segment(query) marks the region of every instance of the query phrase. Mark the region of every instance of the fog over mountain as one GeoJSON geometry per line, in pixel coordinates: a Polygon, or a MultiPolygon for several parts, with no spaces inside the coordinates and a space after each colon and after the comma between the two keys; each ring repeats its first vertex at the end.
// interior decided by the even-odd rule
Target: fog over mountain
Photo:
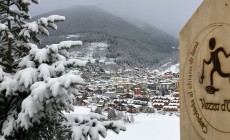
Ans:
{"type": "Polygon", "coordinates": [[[177,38],[178,38],[178,34],[180,30],[198,7],[203,0],[40,0],[40,4],[32,7],[31,12],[32,16],[40,14],[59,9],[61,9],[76,5],[90,5],[98,7],[107,11],[117,16],[124,18],[134,18],[145,22],[155,26],[161,29],[177,38]]]}
{"type": "MultiPolygon", "coordinates": [[[[82,40],[85,44],[95,42],[106,42],[109,46],[106,52],[106,58],[113,58],[117,64],[122,65],[134,66],[145,67],[150,67],[155,66],[162,63],[161,61],[164,59],[170,60],[173,55],[173,53],[177,52],[178,43],[177,39],[155,27],[151,25],[147,24],[143,22],[136,22],[136,24],[132,24],[128,21],[121,18],[113,15],[98,8],[90,6],[75,6],[70,8],[59,10],[43,14],[35,18],[46,16],[54,14],[62,15],[66,17],[66,22],[58,24],[58,31],[50,31],[50,35],[47,39],[46,37],[42,38],[42,45],[56,43],[66,40],[68,36],[71,35],[77,35],[79,40],[82,40]]],[[[75,38],[68,38],[69,39],[77,39],[75,38]]]]}

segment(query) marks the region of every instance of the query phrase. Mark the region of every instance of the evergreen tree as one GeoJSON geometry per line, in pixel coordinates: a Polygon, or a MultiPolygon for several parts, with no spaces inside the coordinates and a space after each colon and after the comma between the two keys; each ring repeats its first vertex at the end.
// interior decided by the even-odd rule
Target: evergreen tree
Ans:
{"type": "Polygon", "coordinates": [[[121,111],[117,111],[117,119],[122,120],[123,120],[123,119],[125,116],[123,112],[121,111]]]}
{"type": "Polygon", "coordinates": [[[94,113],[101,114],[102,114],[102,112],[100,108],[98,106],[95,111],[94,112],[94,113]]]}
{"type": "Polygon", "coordinates": [[[108,119],[110,120],[114,120],[118,117],[117,116],[114,109],[109,109],[108,114],[108,119]]]}
{"type": "Polygon", "coordinates": [[[57,44],[48,45],[41,49],[36,45],[41,43],[37,35],[49,35],[48,28],[57,29],[56,21],[57,22],[65,20],[63,16],[54,15],[47,17],[43,17],[33,22],[27,22],[30,20],[29,7],[32,3],[38,3],[38,0],[0,0],[0,140],[32,140],[38,140],[67,139],[82,140],[90,138],[94,140],[99,139],[99,134],[104,137],[106,136],[106,129],[113,129],[117,134],[121,130],[125,130],[125,127],[115,122],[99,122],[91,117],[78,120],[76,116],[67,116],[62,113],[64,111],[69,111],[73,110],[73,100],[75,99],[74,94],[77,94],[77,88],[79,84],[84,84],[84,80],[78,75],[69,72],[69,69],[73,68],[84,67],[86,63],[82,61],[73,59],[69,59],[68,49],[73,46],[83,45],[81,41],[64,41],[57,44]]]}

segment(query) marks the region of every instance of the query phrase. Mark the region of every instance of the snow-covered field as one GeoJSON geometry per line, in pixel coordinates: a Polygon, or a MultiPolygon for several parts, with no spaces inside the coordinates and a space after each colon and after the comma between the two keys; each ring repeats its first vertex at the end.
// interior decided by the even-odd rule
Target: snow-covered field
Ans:
{"type": "MultiPolygon", "coordinates": [[[[86,61],[91,60],[89,61],[94,62],[95,60],[94,55],[96,54],[94,53],[99,53],[97,57],[98,57],[97,60],[98,58],[100,62],[104,62],[106,59],[105,53],[103,53],[108,47],[109,45],[107,43],[103,42],[95,42],[91,43],[87,43],[87,44],[84,48],[85,50],[71,52],[71,57],[76,58],[83,60],[88,60],[86,61]]],[[[66,37],[73,37],[74,35],[69,35],[69,36],[66,37]]],[[[79,35],[75,35],[76,36],[77,36],[79,35]]]]}
{"type": "Polygon", "coordinates": [[[105,140],[153,140],[178,140],[180,139],[179,128],[179,117],[177,116],[168,116],[168,114],[164,115],[155,114],[149,115],[144,114],[140,114],[134,117],[135,121],[134,124],[126,124],[127,130],[126,132],[122,132],[118,135],[112,132],[108,132],[108,135],[105,140]]]}
{"type": "MultiPolygon", "coordinates": [[[[162,114],[158,114],[154,113],[156,114],[142,114],[134,115],[135,122],[132,124],[126,124],[127,129],[128,130],[124,132],[120,132],[118,135],[111,131],[109,131],[107,136],[104,140],[155,140],[179,140],[180,138],[179,125],[179,117],[175,115],[169,116],[169,114],[161,115],[162,114]]],[[[70,114],[86,114],[90,112],[90,108],[80,107],[75,107],[75,111],[70,114]]],[[[103,138],[100,139],[103,140],[103,138]]]]}

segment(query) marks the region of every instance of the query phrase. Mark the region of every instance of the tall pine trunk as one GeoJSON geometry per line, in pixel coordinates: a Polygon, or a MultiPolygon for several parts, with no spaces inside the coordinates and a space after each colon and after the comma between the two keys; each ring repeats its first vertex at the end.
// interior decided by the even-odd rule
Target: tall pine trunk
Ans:
{"type": "MultiPolygon", "coordinates": [[[[8,40],[8,52],[7,56],[8,62],[8,69],[7,67],[8,72],[10,72],[11,74],[12,70],[12,62],[13,64],[12,59],[12,41],[9,37],[8,40]]],[[[10,22],[9,18],[7,22],[9,31],[11,32],[11,20],[10,22]]],[[[9,8],[7,14],[9,17],[10,15],[10,0],[8,0],[8,3],[7,4],[9,8]]]]}

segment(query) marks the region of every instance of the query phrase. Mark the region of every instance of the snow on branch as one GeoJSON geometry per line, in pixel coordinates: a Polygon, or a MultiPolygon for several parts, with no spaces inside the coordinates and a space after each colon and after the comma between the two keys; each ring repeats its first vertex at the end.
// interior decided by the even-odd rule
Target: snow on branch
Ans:
{"type": "MultiPolygon", "coordinates": [[[[20,126],[25,128],[28,129],[34,121],[39,121],[38,117],[39,118],[44,117],[44,104],[46,107],[50,106],[50,109],[46,110],[48,114],[52,114],[57,106],[57,108],[63,108],[63,110],[73,110],[73,108],[71,104],[71,101],[73,97],[69,91],[70,87],[77,83],[84,83],[83,79],[79,77],[81,76],[70,74],[66,74],[62,76],[57,78],[47,78],[47,80],[38,82],[33,82],[35,83],[30,86],[31,93],[27,98],[23,100],[22,105],[22,111],[19,113],[17,121],[20,125],[20,126]],[[53,104],[57,104],[55,108],[52,108],[53,104]]],[[[26,86],[30,84],[31,83],[24,85],[26,86]]]]}
{"type": "Polygon", "coordinates": [[[112,129],[110,128],[116,129],[117,134],[118,133],[121,131],[125,131],[126,129],[125,124],[119,121],[117,122],[106,121],[104,122],[97,121],[100,120],[106,120],[107,118],[108,117],[99,114],[93,113],[91,113],[87,115],[76,115],[72,114],[70,115],[66,115],[67,119],[67,121],[65,122],[63,122],[63,124],[70,127],[72,132],[72,139],[77,140],[84,140],[88,139],[88,137],[93,140],[99,140],[99,135],[101,135],[104,139],[107,135],[107,129],[112,129]]]}
{"type": "Polygon", "coordinates": [[[12,77],[8,75],[9,76],[4,76],[3,80],[0,82],[1,83],[0,86],[0,92],[4,91],[5,90],[6,97],[7,96],[14,95],[18,88],[18,84],[17,80],[13,79],[12,77]]]}
{"type": "Polygon", "coordinates": [[[50,98],[50,94],[49,94],[50,92],[47,87],[45,82],[41,81],[42,82],[37,82],[35,83],[30,87],[31,91],[31,95],[34,101],[39,101],[41,102],[45,100],[45,98],[48,99],[50,98]]]}
{"type": "Polygon", "coordinates": [[[14,39],[14,35],[9,31],[8,26],[4,25],[6,24],[1,24],[0,22],[0,36],[2,36],[0,39],[1,41],[4,35],[5,36],[9,39],[14,39]]]}
{"type": "Polygon", "coordinates": [[[40,3],[40,0],[22,0],[20,1],[24,4],[31,4],[32,2],[37,4],[40,3]]]}
{"type": "Polygon", "coordinates": [[[3,80],[4,76],[5,73],[1,67],[0,68],[0,82],[3,80]]]}
{"type": "Polygon", "coordinates": [[[64,56],[65,57],[69,57],[69,52],[66,50],[74,46],[80,46],[82,45],[82,41],[63,41],[58,44],[53,44],[49,46],[45,47],[49,49],[49,53],[58,53],[64,56]]]}
{"type": "MultiPolygon", "coordinates": [[[[34,39],[37,33],[38,34],[45,34],[47,37],[49,34],[48,27],[51,27],[53,29],[57,29],[57,24],[56,26],[55,22],[64,21],[66,17],[57,15],[51,15],[53,16],[45,17],[47,18],[43,17],[41,18],[36,21],[24,24],[22,27],[23,28],[20,32],[19,35],[20,37],[25,39],[26,40],[34,39]]],[[[35,39],[36,41],[39,39],[35,39]]],[[[29,0],[26,1],[29,2],[29,0]]]]}
{"type": "Polygon", "coordinates": [[[35,44],[39,44],[40,40],[36,37],[40,34],[49,35],[48,28],[57,29],[55,22],[64,21],[65,17],[57,15],[53,15],[48,17],[43,17],[33,22],[26,22],[30,17],[28,13],[29,7],[32,3],[39,3],[39,0],[12,0],[6,1],[0,0],[0,7],[2,14],[0,26],[0,41],[2,46],[2,52],[0,56],[0,60],[8,63],[7,59],[12,60],[13,64],[9,64],[9,68],[6,68],[5,63],[1,64],[0,69],[0,114],[5,114],[0,117],[0,140],[11,139],[17,139],[19,131],[21,139],[33,139],[33,137],[39,130],[39,138],[41,139],[55,139],[59,132],[64,134],[61,139],[65,139],[67,134],[69,139],[80,140],[91,138],[93,140],[98,140],[100,135],[106,138],[108,128],[117,133],[126,129],[122,123],[118,122],[107,122],[107,117],[98,114],[92,113],[85,117],[75,116],[68,117],[61,112],[74,110],[73,102],[77,98],[73,95],[78,95],[78,88],[82,85],[86,84],[79,74],[70,71],[74,69],[80,71],[82,66],[86,65],[87,61],[85,61],[74,59],[69,59],[69,54],[68,50],[70,47],[83,45],[81,41],[63,41],[58,44],[48,45],[41,49],[35,44]],[[12,54],[11,58],[6,57],[7,53],[12,54]],[[50,137],[48,138],[46,133],[50,134],[50,137]],[[61,130],[56,132],[56,128],[61,130]]]}
{"type": "Polygon", "coordinates": [[[0,32],[3,31],[9,30],[8,29],[8,28],[5,24],[1,24],[0,22],[0,32]]]}
{"type": "Polygon", "coordinates": [[[55,53],[57,53],[61,50],[64,49],[68,49],[74,46],[81,46],[83,44],[82,41],[63,41],[58,44],[53,44],[46,47],[50,49],[50,51],[51,51],[55,53]]]}
{"type": "Polygon", "coordinates": [[[21,68],[27,68],[31,67],[34,68],[35,66],[35,62],[30,60],[30,56],[26,56],[20,60],[22,61],[17,65],[21,68]]]}
{"type": "Polygon", "coordinates": [[[77,84],[84,84],[85,83],[83,79],[78,75],[73,74],[69,73],[70,74],[66,74],[60,77],[58,80],[62,86],[64,86],[66,88],[70,87],[71,84],[74,84],[72,85],[77,84]]]}
{"type": "Polygon", "coordinates": [[[37,69],[33,68],[26,68],[22,70],[20,70],[17,74],[16,72],[15,78],[18,82],[19,80],[19,85],[23,85],[26,89],[27,88],[31,85],[37,81],[38,74],[37,69]]]}
{"type": "MultiPolygon", "coordinates": [[[[15,119],[13,115],[15,114],[13,113],[14,114],[10,114],[7,118],[7,122],[6,120],[3,124],[3,132],[2,130],[3,135],[8,136],[10,136],[12,131],[13,131],[13,128],[15,127],[13,127],[15,123],[15,119]]],[[[4,140],[2,136],[1,138],[0,136],[0,140],[2,140],[3,139],[4,140]]]]}
{"type": "Polygon", "coordinates": [[[60,43],[59,44],[58,48],[61,49],[68,49],[73,46],[81,46],[82,45],[82,41],[63,41],[60,43]]]}
{"type": "Polygon", "coordinates": [[[26,114],[29,115],[27,116],[31,118],[35,115],[33,114],[37,114],[39,111],[44,110],[44,106],[39,102],[38,101],[34,101],[32,98],[32,96],[28,96],[27,98],[23,100],[22,105],[22,110],[21,112],[26,114]]]}
{"type": "Polygon", "coordinates": [[[32,48],[30,51],[30,55],[32,56],[34,61],[36,62],[36,61],[40,63],[40,64],[43,63],[51,61],[50,60],[49,55],[49,51],[45,48],[41,49],[37,48],[32,48]]]}
{"type": "Polygon", "coordinates": [[[54,67],[52,66],[50,66],[46,64],[42,64],[38,67],[39,75],[38,77],[43,79],[46,80],[46,79],[51,77],[52,75],[52,73],[54,70],[53,71],[54,67]]]}
{"type": "Polygon", "coordinates": [[[115,133],[119,134],[121,130],[124,131],[126,131],[126,127],[122,121],[104,121],[106,122],[102,122],[102,123],[106,129],[110,129],[114,131],[115,133]]]}
{"type": "Polygon", "coordinates": [[[48,17],[47,16],[47,20],[50,22],[54,22],[63,21],[65,20],[65,17],[63,16],[56,15],[52,15],[48,17]]]}
{"type": "Polygon", "coordinates": [[[73,59],[69,59],[65,64],[65,66],[70,66],[74,67],[81,66],[85,66],[86,65],[88,61],[84,60],[73,59]]]}

